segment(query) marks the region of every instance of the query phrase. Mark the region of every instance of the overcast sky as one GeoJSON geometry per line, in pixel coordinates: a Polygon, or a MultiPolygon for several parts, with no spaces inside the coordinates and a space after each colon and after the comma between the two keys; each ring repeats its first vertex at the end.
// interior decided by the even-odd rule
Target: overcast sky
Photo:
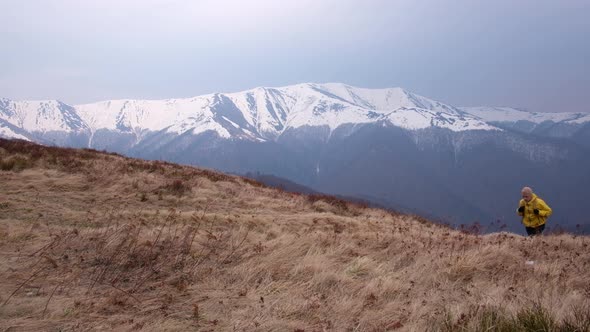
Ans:
{"type": "Polygon", "coordinates": [[[536,111],[590,111],[587,100],[590,95],[590,0],[293,0],[147,0],[135,1],[113,0],[88,1],[72,0],[0,0],[0,96],[17,100],[30,99],[58,99],[71,104],[126,98],[156,99],[190,97],[213,92],[235,92],[261,86],[282,86],[306,82],[339,82],[366,88],[401,87],[421,95],[458,106],[511,106],[536,111]]]}

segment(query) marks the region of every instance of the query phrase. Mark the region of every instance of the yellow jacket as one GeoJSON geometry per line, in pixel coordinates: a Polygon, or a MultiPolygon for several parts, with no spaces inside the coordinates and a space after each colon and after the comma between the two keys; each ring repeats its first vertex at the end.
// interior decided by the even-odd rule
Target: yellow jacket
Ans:
{"type": "Polygon", "coordinates": [[[537,227],[542,225],[546,223],[546,219],[552,214],[552,209],[540,198],[536,195],[532,194],[533,197],[530,202],[527,202],[522,198],[519,203],[519,208],[524,206],[524,212],[520,213],[517,209],[517,214],[522,217],[522,223],[527,227],[537,227]],[[534,214],[534,209],[539,209],[539,214],[537,215],[534,214]]]}

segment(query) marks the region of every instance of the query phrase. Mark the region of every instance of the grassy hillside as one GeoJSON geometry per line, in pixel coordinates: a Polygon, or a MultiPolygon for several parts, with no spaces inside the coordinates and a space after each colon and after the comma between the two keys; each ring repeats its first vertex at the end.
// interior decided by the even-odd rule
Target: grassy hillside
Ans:
{"type": "Polygon", "coordinates": [[[119,331],[421,331],[590,331],[590,237],[563,235],[546,236],[533,239],[505,233],[478,235],[451,230],[419,218],[373,209],[327,197],[296,195],[261,186],[257,182],[202,169],[154,161],[142,161],[94,151],[43,147],[27,143],[0,139],[0,331],[114,330],[119,331]]]}

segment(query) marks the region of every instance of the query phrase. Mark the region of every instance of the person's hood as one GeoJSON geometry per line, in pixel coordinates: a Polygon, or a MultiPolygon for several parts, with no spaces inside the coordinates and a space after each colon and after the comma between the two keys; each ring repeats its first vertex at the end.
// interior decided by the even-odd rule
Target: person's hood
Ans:
{"type": "Polygon", "coordinates": [[[526,204],[534,202],[537,198],[538,196],[536,194],[532,193],[532,199],[528,202],[526,202],[527,201],[523,199],[525,202],[526,203],[528,203],[526,204]]]}

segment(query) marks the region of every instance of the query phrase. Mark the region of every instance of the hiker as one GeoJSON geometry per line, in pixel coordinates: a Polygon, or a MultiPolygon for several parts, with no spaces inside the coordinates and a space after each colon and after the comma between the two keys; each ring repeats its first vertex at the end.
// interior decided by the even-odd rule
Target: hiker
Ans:
{"type": "Polygon", "coordinates": [[[552,214],[552,210],[542,199],[535,195],[530,187],[525,187],[521,190],[522,198],[519,203],[519,207],[517,211],[518,215],[522,217],[522,222],[524,225],[529,236],[538,235],[542,233],[545,227],[546,219],[552,214]]]}

